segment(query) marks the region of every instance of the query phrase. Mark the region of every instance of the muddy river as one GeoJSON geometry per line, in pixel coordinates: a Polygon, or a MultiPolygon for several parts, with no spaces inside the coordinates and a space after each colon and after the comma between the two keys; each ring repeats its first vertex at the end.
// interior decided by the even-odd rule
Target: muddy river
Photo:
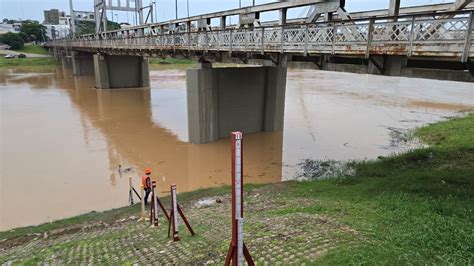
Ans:
{"type": "MultiPolygon", "coordinates": [[[[230,147],[228,138],[205,146],[188,144],[185,78],[185,69],[170,69],[154,68],[151,73],[151,89],[131,89],[100,91],[93,88],[93,77],[74,77],[59,68],[49,67],[25,68],[0,68],[0,113],[0,230],[42,223],[87,212],[104,210],[127,205],[128,197],[128,177],[132,175],[134,187],[139,188],[139,177],[145,167],[151,167],[160,191],[168,190],[171,183],[176,183],[180,192],[230,184],[230,147]],[[118,173],[119,164],[123,171],[118,173]]],[[[474,85],[466,83],[303,70],[290,70],[288,74],[284,132],[245,134],[245,182],[260,183],[276,182],[295,178],[296,165],[306,158],[343,160],[372,158],[397,152],[408,148],[393,140],[393,132],[413,128],[454,115],[463,110],[474,108],[474,85]]]]}

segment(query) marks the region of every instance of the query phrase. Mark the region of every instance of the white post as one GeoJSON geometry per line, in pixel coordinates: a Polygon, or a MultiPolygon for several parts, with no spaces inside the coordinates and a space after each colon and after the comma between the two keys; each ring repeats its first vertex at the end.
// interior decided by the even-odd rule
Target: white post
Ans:
{"type": "Polygon", "coordinates": [[[242,133],[238,131],[235,135],[234,152],[234,165],[235,199],[235,214],[237,226],[237,265],[242,266],[244,262],[243,247],[243,221],[244,223],[242,212],[242,193],[243,195],[242,186],[242,133]]]}
{"type": "Polygon", "coordinates": [[[153,181],[153,194],[152,192],[153,196],[153,199],[152,199],[154,203],[155,215],[155,219],[157,222],[158,218],[158,202],[157,198],[158,196],[157,192],[156,185],[155,181],[153,181]]]}
{"type": "Polygon", "coordinates": [[[173,211],[173,216],[174,228],[175,232],[173,233],[178,233],[179,231],[179,219],[178,221],[179,212],[177,206],[176,187],[177,186],[173,184],[171,187],[172,198],[172,202],[173,206],[172,205],[173,211]]]}

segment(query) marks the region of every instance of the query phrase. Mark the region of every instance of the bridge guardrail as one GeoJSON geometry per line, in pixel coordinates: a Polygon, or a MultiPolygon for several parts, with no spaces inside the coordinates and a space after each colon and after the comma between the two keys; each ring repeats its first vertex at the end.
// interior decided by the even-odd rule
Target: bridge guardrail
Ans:
{"type": "Polygon", "coordinates": [[[474,52],[472,45],[472,31],[473,11],[462,11],[453,13],[435,13],[414,15],[410,16],[373,18],[348,21],[343,21],[320,23],[257,27],[250,29],[230,29],[206,31],[179,32],[166,34],[156,34],[146,30],[146,36],[130,36],[126,37],[117,35],[107,36],[107,34],[82,36],[72,40],[63,40],[54,42],[51,46],[96,49],[122,49],[176,50],[199,51],[218,51],[264,53],[274,52],[279,53],[326,54],[355,54],[368,56],[372,54],[402,55],[413,56],[437,56],[460,57],[464,63],[474,52]]]}

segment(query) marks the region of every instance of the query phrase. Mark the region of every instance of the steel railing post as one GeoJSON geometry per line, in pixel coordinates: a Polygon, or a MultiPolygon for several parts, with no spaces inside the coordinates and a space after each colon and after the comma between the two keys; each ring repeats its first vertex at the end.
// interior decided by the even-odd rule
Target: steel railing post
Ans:
{"type": "Polygon", "coordinates": [[[309,32],[308,25],[305,25],[305,29],[304,42],[304,56],[307,56],[308,54],[308,50],[309,32]]]}
{"type": "Polygon", "coordinates": [[[333,21],[333,27],[332,32],[333,30],[332,41],[332,55],[336,54],[335,53],[335,47],[336,33],[337,35],[336,29],[336,25],[333,21]]]}
{"type": "Polygon", "coordinates": [[[374,19],[370,19],[368,29],[367,41],[367,45],[365,54],[365,58],[368,59],[370,57],[370,53],[371,43],[373,38],[374,24],[374,19]]]}
{"type": "Polygon", "coordinates": [[[285,32],[284,31],[284,27],[282,24],[281,27],[281,45],[280,43],[281,47],[281,53],[285,52],[284,51],[284,38],[285,40],[284,35],[285,32]]]}
{"type": "Polygon", "coordinates": [[[466,30],[465,43],[463,54],[461,60],[464,63],[468,61],[470,52],[471,45],[471,41],[472,31],[473,21],[474,11],[471,11],[469,14],[467,32],[466,30]]]}
{"type": "Polygon", "coordinates": [[[407,57],[411,57],[413,49],[413,43],[415,38],[416,32],[416,27],[415,23],[416,17],[414,16],[412,16],[411,23],[411,30],[409,40],[409,45],[407,53],[407,57]]]}
{"type": "Polygon", "coordinates": [[[248,40],[247,35],[247,29],[244,29],[244,51],[247,52],[247,47],[248,43],[246,42],[248,42],[247,38],[248,40]]]}
{"type": "Polygon", "coordinates": [[[232,55],[233,47],[233,29],[230,29],[230,52],[232,55]]]}

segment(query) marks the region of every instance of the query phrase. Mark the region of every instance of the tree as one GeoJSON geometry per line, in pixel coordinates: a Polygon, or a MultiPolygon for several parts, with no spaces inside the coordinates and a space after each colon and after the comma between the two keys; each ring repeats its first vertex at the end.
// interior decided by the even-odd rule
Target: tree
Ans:
{"type": "Polygon", "coordinates": [[[35,21],[31,21],[27,20],[29,21],[24,21],[21,27],[20,32],[25,34],[29,36],[29,40],[37,42],[41,42],[46,41],[45,39],[46,31],[46,27],[40,24],[39,22],[35,21]]]}
{"type": "Polygon", "coordinates": [[[29,36],[25,33],[23,32],[21,32],[18,34],[19,36],[25,43],[29,41],[30,36],[29,36]]]}
{"type": "MultiPolygon", "coordinates": [[[[94,34],[96,31],[95,26],[95,22],[89,21],[78,21],[80,22],[76,22],[76,35],[94,34]]],[[[107,21],[107,30],[113,30],[120,29],[120,24],[115,22],[109,21],[107,21]]]]}
{"type": "Polygon", "coordinates": [[[0,35],[0,42],[10,46],[12,48],[10,49],[17,50],[22,49],[24,45],[24,41],[22,39],[18,34],[10,32],[7,33],[2,35],[0,35]]]}

